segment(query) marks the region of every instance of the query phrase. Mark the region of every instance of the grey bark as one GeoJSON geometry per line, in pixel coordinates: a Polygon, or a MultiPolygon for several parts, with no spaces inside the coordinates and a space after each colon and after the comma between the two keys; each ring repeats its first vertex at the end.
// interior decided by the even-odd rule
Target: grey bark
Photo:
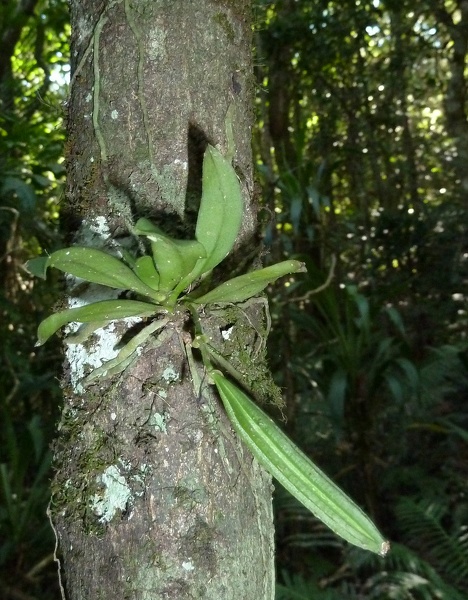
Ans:
{"type": "MultiPolygon", "coordinates": [[[[174,314],[161,336],[146,346],[138,360],[121,375],[83,389],[80,380],[91,368],[112,355],[112,347],[126,328],[120,322],[98,331],[86,346],[69,346],[64,380],[65,402],[55,454],[56,473],[51,510],[60,550],[64,591],[69,599],[273,599],[273,535],[270,479],[236,438],[212,390],[208,401],[195,396],[183,343],[190,337],[190,319],[184,312],[174,314]]],[[[113,250],[116,239],[134,246],[128,227],[140,216],[149,217],[170,234],[192,237],[200,191],[201,159],[206,141],[226,150],[225,115],[231,102],[235,106],[236,168],[243,183],[245,215],[236,256],[245,256],[254,236],[255,212],[249,193],[252,187],[251,131],[251,27],[248,1],[170,0],[71,0],[73,74],[68,119],[68,213],[78,227],[77,243],[113,250]]],[[[237,342],[251,378],[263,376],[264,365],[256,363],[258,335],[262,335],[261,311],[255,307],[247,317],[244,309],[228,316],[201,314],[212,334],[222,344],[221,328],[234,325],[234,332],[243,331],[237,342]]],[[[108,289],[77,286],[72,303],[115,297],[108,289]]]]}
{"type": "Polygon", "coordinates": [[[456,23],[452,15],[444,6],[438,6],[433,9],[436,18],[445,25],[453,44],[449,63],[450,69],[450,77],[447,83],[444,105],[445,111],[447,132],[454,139],[457,155],[454,161],[457,176],[460,182],[461,196],[464,199],[468,190],[468,130],[467,97],[466,67],[468,48],[468,0],[459,0],[456,4],[459,19],[456,23]]]}

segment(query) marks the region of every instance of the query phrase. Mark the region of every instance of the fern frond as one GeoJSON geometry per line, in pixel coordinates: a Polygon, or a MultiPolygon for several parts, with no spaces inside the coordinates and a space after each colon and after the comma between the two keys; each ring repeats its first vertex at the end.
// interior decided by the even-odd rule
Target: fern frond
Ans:
{"type": "Polygon", "coordinates": [[[439,592],[433,588],[433,583],[422,577],[414,573],[400,572],[390,573],[384,572],[376,575],[369,580],[370,591],[368,596],[365,596],[370,600],[456,600],[451,596],[441,596],[439,592]]]}
{"type": "Polygon", "coordinates": [[[441,521],[446,511],[444,505],[433,500],[429,501],[425,500],[419,502],[406,498],[400,501],[396,508],[396,513],[399,523],[404,530],[404,536],[410,546],[418,549],[421,554],[445,580],[450,581],[452,585],[468,592],[467,584],[468,578],[468,543],[466,539],[466,531],[457,530],[454,534],[450,534],[441,526],[441,521]]]}
{"type": "Polygon", "coordinates": [[[282,571],[281,578],[284,583],[276,585],[276,591],[275,600],[352,600],[352,597],[343,596],[342,593],[332,589],[323,589],[314,581],[306,581],[301,575],[295,574],[291,574],[286,571],[282,571]]]}

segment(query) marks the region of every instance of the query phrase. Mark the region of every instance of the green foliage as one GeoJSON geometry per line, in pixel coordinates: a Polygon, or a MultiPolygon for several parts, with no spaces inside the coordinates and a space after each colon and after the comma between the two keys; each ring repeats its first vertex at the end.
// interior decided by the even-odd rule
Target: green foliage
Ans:
{"type": "Polygon", "coordinates": [[[55,346],[34,350],[34,342],[38,323],[57,297],[58,287],[56,279],[50,278],[48,285],[33,283],[22,267],[24,262],[45,248],[53,249],[61,245],[58,223],[61,189],[65,173],[63,154],[64,132],[62,126],[66,93],[63,80],[68,70],[68,18],[66,2],[61,0],[26,2],[7,0],[0,6],[0,37],[2,44],[0,55],[0,278],[2,285],[0,292],[0,497],[0,597],[5,598],[31,598],[49,600],[60,597],[52,558],[54,539],[45,513],[49,496],[50,456],[48,445],[52,437],[60,399],[60,392],[56,375],[62,359],[55,346]]]}
{"type": "Polygon", "coordinates": [[[210,271],[224,259],[232,248],[241,225],[243,210],[243,200],[236,172],[231,167],[230,161],[223,157],[218,150],[209,145],[205,154],[203,166],[202,195],[195,233],[198,241],[205,248],[207,257],[199,266],[196,276],[210,271]]]}
{"type": "Polygon", "coordinates": [[[217,287],[213,290],[193,299],[193,304],[233,303],[242,302],[262,292],[266,287],[285,275],[301,272],[305,272],[303,265],[294,260],[287,260],[265,268],[256,270],[250,273],[233,278],[217,287]]]}
{"type": "MultiPolygon", "coordinates": [[[[457,110],[457,91],[467,87],[451,73],[465,60],[453,50],[463,44],[466,17],[447,2],[412,2],[270,2],[256,1],[258,108],[260,126],[254,138],[266,210],[265,239],[273,261],[304,255],[311,277],[308,283],[289,282],[273,290],[273,335],[270,342],[273,368],[285,394],[288,432],[372,514],[396,542],[384,563],[362,558],[366,553],[350,553],[295,501],[277,492],[279,598],[431,598],[457,600],[468,595],[453,572],[457,565],[464,574],[466,506],[466,449],[468,427],[465,403],[468,386],[466,341],[466,202],[463,182],[467,164],[457,145],[464,142],[464,110],[457,110]],[[332,254],[337,257],[330,289],[316,298],[313,289],[324,282],[332,254]],[[454,129],[452,117],[458,113],[462,120],[454,129]]],[[[58,230],[60,191],[64,170],[62,155],[65,90],[60,81],[67,63],[67,3],[57,0],[36,3],[34,12],[23,12],[24,3],[9,0],[0,8],[0,199],[1,351],[0,394],[7,417],[0,419],[1,461],[5,479],[19,493],[21,476],[15,476],[16,465],[29,463],[19,504],[14,504],[15,525],[2,513],[0,540],[4,531],[39,531],[43,504],[27,497],[44,498],[36,487],[29,487],[42,460],[17,449],[15,463],[9,440],[12,425],[18,448],[27,448],[27,426],[39,412],[49,438],[59,396],[54,376],[60,365],[59,352],[50,344],[33,350],[36,326],[57,297],[55,279],[33,283],[20,267],[33,255],[62,246],[58,230]]],[[[10,592],[49,600],[54,596],[45,571],[37,571],[43,557],[50,557],[53,541],[46,536],[32,546],[22,533],[9,547],[6,567],[2,569],[0,596],[8,598],[10,592]]],[[[151,255],[124,260],[140,281],[157,293],[160,277],[151,255]]]]}
{"type": "Polygon", "coordinates": [[[170,293],[177,286],[176,296],[190,285],[196,276],[195,267],[199,264],[199,270],[203,268],[201,264],[207,256],[207,251],[202,243],[197,240],[176,240],[163,233],[146,219],[140,219],[137,223],[134,231],[139,235],[145,235],[150,240],[153,254],[153,267],[150,271],[150,276],[155,288],[163,294],[170,293]]]}
{"type": "Polygon", "coordinates": [[[416,501],[410,498],[402,498],[396,507],[396,514],[403,538],[410,546],[414,546],[414,540],[418,540],[418,550],[421,556],[424,556],[428,563],[436,566],[439,574],[456,589],[457,587],[461,592],[468,593],[468,535],[466,521],[468,514],[468,507],[452,521],[453,532],[448,532],[444,527],[443,522],[449,515],[450,507],[440,499],[426,498],[416,501]]]}
{"type": "MultiPolygon", "coordinates": [[[[440,564],[427,562],[420,554],[401,544],[393,544],[391,553],[377,564],[375,559],[369,558],[359,550],[346,553],[346,570],[338,570],[334,564],[321,561],[320,555],[316,555],[317,565],[314,580],[308,580],[299,575],[292,575],[284,570],[280,575],[280,581],[277,586],[276,598],[287,600],[291,599],[338,600],[357,600],[362,597],[379,600],[464,600],[466,593],[461,586],[443,579],[440,574],[440,564]]],[[[314,544],[320,549],[320,541],[318,536],[314,544]]],[[[314,543],[311,535],[310,543],[314,543]]]]}
{"type": "MultiPolygon", "coordinates": [[[[463,598],[465,593],[466,546],[467,490],[457,457],[464,454],[468,437],[466,414],[461,405],[467,389],[466,349],[454,346],[444,346],[431,352],[421,366],[412,361],[407,329],[394,307],[378,307],[352,286],[328,287],[318,294],[306,294],[301,286],[291,291],[291,299],[307,297],[309,304],[299,310],[288,301],[288,314],[297,336],[292,333],[295,352],[289,365],[298,375],[295,381],[296,413],[289,413],[295,427],[295,437],[334,473],[341,473],[340,483],[364,503],[377,522],[386,522],[392,539],[399,540],[383,567],[353,564],[345,585],[340,577],[335,581],[333,560],[321,578],[330,582],[323,590],[324,598],[331,589],[343,598],[357,598],[366,589],[366,598],[463,598]],[[451,398],[449,417],[437,415],[447,398],[451,398]],[[315,398],[310,397],[311,382],[316,386],[315,398]],[[396,555],[402,557],[400,563],[392,562],[396,555]]],[[[318,526],[306,518],[297,504],[287,504],[281,495],[277,500],[278,532],[292,556],[300,552],[299,564],[321,564],[330,554],[338,560],[344,549],[331,546],[318,526]]],[[[281,594],[294,596],[293,577],[281,594]]],[[[320,598],[313,580],[310,584],[310,596],[320,598]]],[[[312,282],[307,287],[312,288],[324,280],[312,278],[312,282]]],[[[299,589],[309,584],[300,579],[299,589]]]]}
{"type": "MultiPolygon", "coordinates": [[[[400,501],[451,506],[440,524],[447,536],[462,536],[459,526],[466,509],[465,459],[468,424],[462,398],[466,397],[466,230],[467,214],[462,181],[467,177],[465,99],[458,92],[466,87],[466,76],[456,67],[462,55],[453,49],[459,43],[466,43],[466,15],[457,12],[451,3],[365,2],[336,3],[319,0],[313,3],[257,2],[258,110],[260,124],[255,140],[267,222],[265,239],[274,261],[294,254],[306,262],[310,279],[273,289],[271,359],[276,380],[284,389],[289,433],[349,491],[397,543],[383,566],[350,562],[352,556],[322,537],[324,531],[297,506],[277,498],[279,564],[288,570],[277,597],[402,598],[465,598],[466,592],[450,574],[441,553],[428,554],[423,533],[400,523],[400,501]]],[[[444,548],[444,538],[432,533],[433,546],[444,548]]],[[[454,553],[448,551],[447,563],[460,565],[454,553]]]]}
{"type": "MultiPolygon", "coordinates": [[[[203,189],[196,231],[197,240],[176,240],[166,235],[146,219],[137,222],[134,233],[147,237],[151,243],[153,264],[150,268],[152,288],[140,277],[149,273],[136,268],[142,262],[124,253],[133,270],[115,257],[96,249],[79,247],[62,249],[47,257],[29,260],[29,270],[44,277],[49,266],[89,282],[132,292],[145,298],[146,302],[135,300],[105,300],[55,313],[42,322],[38,331],[38,345],[42,344],[61,327],[73,322],[90,323],[92,331],[106,322],[132,316],[149,317],[179,309],[190,309],[197,331],[196,342],[202,353],[205,365],[218,390],[234,428],[260,463],[311,511],[334,531],[352,543],[384,555],[390,547],[367,516],[303,454],[256,404],[234,384],[212,368],[204,335],[196,311],[196,305],[243,302],[260,292],[283,275],[305,270],[301,262],[290,260],[231,279],[203,295],[197,294],[197,287],[179,299],[179,292],[200,276],[206,276],[232,249],[241,226],[242,200],[239,183],[232,165],[216,150],[209,146],[205,154],[203,184],[208,190],[203,189]],[[227,218],[225,209],[229,204],[232,218],[227,218]]],[[[134,358],[138,349],[154,332],[163,329],[169,318],[165,318],[150,323],[120,350],[116,358],[109,361],[88,376],[85,383],[117,374],[127,367],[134,358]]]]}
{"type": "Polygon", "coordinates": [[[54,546],[53,534],[45,514],[50,495],[48,483],[50,473],[51,453],[47,444],[44,425],[37,414],[21,425],[13,423],[7,410],[4,406],[1,411],[0,451],[0,568],[3,574],[0,583],[2,597],[19,594],[21,589],[37,590],[54,589],[54,572],[51,552],[54,546]]]}
{"type": "Polygon", "coordinates": [[[66,3],[58,1],[50,4],[45,13],[43,3],[34,12],[18,6],[16,2],[10,1],[3,4],[1,21],[2,39],[7,40],[2,49],[2,58],[0,62],[0,191],[1,204],[0,223],[2,241],[10,239],[11,210],[17,211],[18,220],[15,235],[24,241],[26,251],[32,248],[36,253],[39,245],[52,247],[57,244],[56,224],[58,216],[59,186],[64,177],[63,154],[64,133],[61,127],[63,112],[62,103],[65,99],[64,86],[56,83],[64,74],[64,69],[68,69],[68,36],[66,3]]]}
{"type": "Polygon", "coordinates": [[[329,589],[325,590],[320,587],[315,581],[306,581],[300,574],[292,575],[285,571],[279,575],[282,583],[278,583],[276,587],[276,600],[311,600],[312,598],[315,600],[346,600],[347,597],[342,595],[342,592],[329,589]]]}
{"type": "Polygon", "coordinates": [[[384,556],[390,547],[370,520],[335,484],[302,453],[262,410],[231,382],[220,373],[215,371],[211,375],[215,383],[233,427],[259,462],[296,498],[318,518],[336,533],[351,543],[363,548],[384,556]]]}
{"type": "MultiPolygon", "coordinates": [[[[37,334],[38,338],[36,345],[42,345],[55,333],[62,327],[72,322],[85,323],[89,323],[93,326],[88,331],[90,332],[113,320],[123,319],[130,317],[147,317],[152,316],[156,312],[155,307],[150,304],[135,300],[103,300],[92,304],[74,308],[52,314],[40,323],[37,334]]],[[[71,339],[76,342],[75,336],[71,339]]]]}
{"type": "Polygon", "coordinates": [[[414,364],[404,356],[405,332],[400,316],[393,307],[385,307],[379,311],[353,284],[338,290],[330,286],[322,292],[311,297],[311,310],[297,317],[314,338],[316,344],[306,352],[307,359],[318,367],[314,375],[320,389],[326,396],[326,402],[335,431],[357,432],[360,428],[368,439],[375,430],[375,423],[383,406],[389,402],[402,406],[406,394],[416,392],[419,384],[418,372],[414,364]],[[363,423],[362,407],[366,407],[367,427],[363,423]],[[375,329],[376,322],[380,322],[383,327],[375,329]],[[389,334],[381,330],[387,327],[389,334]]]}
{"type": "Polygon", "coordinates": [[[43,522],[39,530],[35,528],[33,518],[41,520],[41,511],[45,511],[48,499],[47,489],[44,484],[49,471],[51,456],[44,439],[41,422],[36,414],[20,431],[16,431],[5,409],[2,415],[3,426],[2,447],[2,461],[0,465],[0,475],[1,485],[0,490],[1,508],[0,515],[1,529],[6,535],[0,554],[0,565],[4,566],[11,557],[11,552],[19,544],[36,544],[44,535],[50,542],[51,536],[43,522]],[[37,472],[33,480],[28,480],[33,469],[37,472]]]}
{"type": "Polygon", "coordinates": [[[205,294],[200,294],[198,286],[179,298],[182,293],[198,279],[205,279],[232,249],[240,229],[243,206],[239,182],[232,166],[215,148],[208,146],[205,155],[203,180],[204,184],[196,230],[197,240],[177,240],[163,233],[147,219],[139,219],[134,229],[134,234],[146,237],[151,244],[152,256],[134,258],[126,251],[122,253],[129,265],[110,254],[94,248],[74,247],[59,250],[46,257],[39,257],[28,261],[26,266],[31,273],[46,278],[47,268],[53,267],[85,281],[133,293],[146,299],[146,302],[125,299],[96,302],[81,307],[68,309],[54,314],[43,321],[38,329],[38,345],[42,344],[61,327],[73,322],[92,324],[90,331],[101,326],[103,322],[134,316],[147,317],[160,312],[173,312],[176,306],[181,308],[196,304],[241,302],[259,293],[270,284],[286,274],[303,271],[303,265],[298,261],[290,260],[229,280],[205,294]],[[218,209],[221,205],[230,209],[229,219],[226,214],[226,208],[218,209]]]}

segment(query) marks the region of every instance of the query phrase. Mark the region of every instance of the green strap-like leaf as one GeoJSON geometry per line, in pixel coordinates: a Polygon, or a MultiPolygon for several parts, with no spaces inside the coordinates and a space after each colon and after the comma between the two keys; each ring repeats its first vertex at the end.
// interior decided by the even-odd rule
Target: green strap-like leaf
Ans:
{"type": "MultiPolygon", "coordinates": [[[[192,272],[197,262],[206,255],[206,251],[200,243],[195,240],[175,240],[167,236],[161,234],[157,235],[153,234],[150,238],[154,259],[157,268],[160,275],[160,290],[164,292],[170,292],[192,272]]],[[[195,275],[189,283],[197,276],[195,275]]]]}
{"type": "Polygon", "coordinates": [[[389,544],[381,535],[372,522],[357,505],[302,453],[268,416],[242,391],[218,371],[213,371],[211,375],[220,395],[230,420],[235,430],[259,462],[273,476],[294,496],[318,518],[340,536],[353,544],[381,555],[385,555],[389,548],[389,544]]]}
{"type": "Polygon", "coordinates": [[[243,210],[243,203],[240,185],[235,170],[231,164],[215,147],[208,145],[203,161],[202,194],[196,228],[196,238],[206,250],[207,254],[206,260],[197,265],[198,275],[208,272],[221,262],[229,253],[233,247],[241,226],[243,210]]]}
{"type": "Polygon", "coordinates": [[[156,292],[141,281],[133,271],[117,258],[105,252],[93,248],[77,247],[71,247],[56,251],[49,257],[49,266],[53,267],[87,281],[117,289],[130,290],[158,301],[162,300],[164,296],[156,292]]]}
{"type": "Polygon", "coordinates": [[[83,381],[83,385],[87,385],[96,379],[104,379],[119,374],[129,366],[134,359],[138,356],[138,352],[149,337],[155,332],[163,328],[168,322],[167,317],[153,322],[152,322],[135,335],[119,352],[115,358],[106,362],[100,367],[92,371],[83,381]]]}
{"type": "Polygon", "coordinates": [[[294,260],[288,260],[277,264],[236,277],[222,284],[199,298],[190,299],[190,302],[197,304],[222,303],[234,303],[244,301],[258,294],[268,285],[284,275],[300,272],[305,272],[305,268],[304,263],[294,260]]]}
{"type": "Polygon", "coordinates": [[[134,272],[135,272],[140,280],[151,288],[158,292],[159,289],[159,280],[160,282],[159,274],[156,269],[154,264],[153,257],[145,255],[138,258],[136,260],[133,267],[134,272]]]}
{"type": "Polygon", "coordinates": [[[147,219],[143,218],[138,220],[133,231],[138,235],[144,235],[150,240],[155,264],[160,276],[159,289],[163,292],[170,292],[176,287],[182,291],[198,276],[198,271],[191,275],[194,270],[195,265],[207,256],[206,250],[201,243],[195,240],[178,240],[167,235],[147,219]]]}
{"type": "Polygon", "coordinates": [[[142,235],[157,234],[161,233],[160,228],[155,225],[148,219],[144,218],[137,219],[138,220],[133,228],[134,235],[142,235]]]}
{"type": "Polygon", "coordinates": [[[39,326],[37,335],[38,339],[36,346],[42,345],[59,329],[69,323],[74,322],[86,323],[93,322],[103,322],[135,316],[150,316],[156,313],[158,309],[153,305],[149,303],[130,300],[106,300],[79,307],[68,309],[51,315],[41,322],[39,326]]]}

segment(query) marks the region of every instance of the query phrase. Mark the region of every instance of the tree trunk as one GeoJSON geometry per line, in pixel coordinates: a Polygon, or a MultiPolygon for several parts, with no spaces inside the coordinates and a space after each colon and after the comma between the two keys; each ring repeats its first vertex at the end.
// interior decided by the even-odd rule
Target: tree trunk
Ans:
{"type": "Polygon", "coordinates": [[[468,2],[464,0],[459,0],[457,8],[452,15],[445,7],[437,5],[433,10],[435,17],[445,25],[452,41],[451,56],[449,63],[450,75],[447,85],[444,104],[446,120],[446,128],[448,133],[454,140],[456,151],[456,156],[454,160],[455,172],[460,182],[461,198],[465,201],[468,188],[468,122],[466,105],[467,99],[466,67],[468,48],[468,2]],[[458,22],[453,19],[455,14],[459,17],[458,22]]]}
{"type": "MultiPolygon", "coordinates": [[[[97,331],[86,345],[68,346],[65,381],[65,404],[55,451],[56,472],[51,509],[62,557],[62,578],[68,599],[273,599],[273,535],[270,479],[233,434],[213,392],[211,405],[195,395],[184,348],[190,326],[189,316],[181,312],[174,314],[164,330],[121,375],[83,389],[80,380],[91,368],[116,355],[113,348],[126,328],[119,321],[97,331]]],[[[252,111],[250,3],[246,0],[139,0],[71,0],[73,73],[68,124],[68,211],[77,244],[113,250],[117,240],[128,247],[136,244],[128,230],[138,217],[148,217],[169,234],[192,239],[201,187],[201,161],[207,141],[226,152],[225,118],[229,105],[234,104],[235,167],[241,177],[245,203],[244,221],[235,254],[245,256],[255,232],[255,211],[248,193],[253,188],[250,137],[252,111]]],[[[250,332],[237,341],[245,354],[251,352],[262,328],[261,311],[247,309],[226,315],[200,314],[214,338],[227,326],[250,332]]],[[[71,305],[117,296],[107,289],[80,285],[71,291],[71,305]]],[[[264,377],[264,364],[250,361],[251,377],[264,377]]]]}

